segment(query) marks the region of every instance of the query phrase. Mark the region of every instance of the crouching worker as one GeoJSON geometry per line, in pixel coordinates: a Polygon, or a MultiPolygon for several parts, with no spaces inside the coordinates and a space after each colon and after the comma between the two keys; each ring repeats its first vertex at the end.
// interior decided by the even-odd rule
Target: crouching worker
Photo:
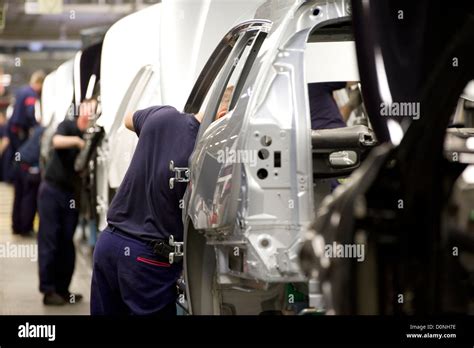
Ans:
{"type": "Polygon", "coordinates": [[[171,316],[176,315],[176,282],[182,272],[182,261],[169,264],[166,249],[160,254],[153,251],[155,246],[161,242],[168,246],[169,236],[173,235],[177,241],[182,241],[183,231],[179,202],[185,191],[186,185],[177,185],[172,191],[169,187],[170,170],[169,163],[172,159],[177,166],[187,166],[189,158],[193,150],[200,123],[194,115],[181,113],[171,106],[160,106],[138,111],[125,117],[125,126],[136,133],[139,137],[138,143],[129,167],[121,185],[110,206],[107,218],[108,226],[100,235],[95,249],[91,295],[91,315],[156,315],[171,316]]]}
{"type": "MultiPolygon", "coordinates": [[[[170,106],[156,106],[125,116],[125,126],[136,133],[139,138],[135,152],[123,181],[109,208],[107,219],[109,225],[100,235],[95,249],[91,295],[91,315],[148,315],[175,316],[177,294],[176,283],[182,272],[182,261],[170,264],[168,260],[169,248],[169,238],[172,234],[176,241],[182,241],[183,234],[182,211],[179,205],[187,186],[183,184],[177,184],[172,191],[169,186],[169,180],[172,175],[169,169],[169,163],[172,159],[177,167],[187,167],[189,158],[194,148],[202,116],[182,113],[170,106]]],[[[226,114],[231,98],[231,93],[226,91],[220,105],[217,118],[226,114]]]]}
{"type": "Polygon", "coordinates": [[[88,125],[88,114],[82,114],[74,119],[66,119],[59,125],[55,134],[52,139],[53,152],[49,161],[46,166],[44,178],[40,186],[38,200],[38,209],[40,220],[38,239],[39,261],[40,290],[44,295],[43,303],[47,305],[60,305],[79,302],[83,297],[78,294],[70,294],[69,288],[75,265],[75,249],[73,241],[73,237],[78,221],[78,194],[80,183],[79,175],[75,172],[74,167],[75,158],[84,146],[82,136],[88,125]]]}

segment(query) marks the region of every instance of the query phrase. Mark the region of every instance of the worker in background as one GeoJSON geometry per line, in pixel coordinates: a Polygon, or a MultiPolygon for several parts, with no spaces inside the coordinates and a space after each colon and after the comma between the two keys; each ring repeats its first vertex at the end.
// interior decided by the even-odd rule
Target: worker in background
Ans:
{"type": "Polygon", "coordinates": [[[42,71],[38,71],[31,74],[30,84],[19,89],[15,98],[15,105],[13,109],[13,113],[8,123],[9,150],[7,150],[8,162],[13,156],[13,184],[15,188],[15,198],[13,202],[12,217],[12,230],[14,234],[29,234],[31,230],[27,221],[23,227],[21,219],[24,209],[28,210],[25,216],[31,214],[30,211],[36,211],[36,203],[32,202],[31,189],[26,178],[27,168],[25,162],[21,168],[21,155],[19,151],[20,147],[28,140],[31,130],[37,125],[36,116],[36,103],[40,97],[45,75],[42,71]],[[24,231],[24,226],[30,228],[24,231]]]}
{"type": "Polygon", "coordinates": [[[346,127],[346,123],[353,110],[361,104],[360,93],[349,93],[349,101],[339,109],[333,96],[334,91],[353,85],[355,82],[324,82],[322,83],[312,83],[308,85],[308,91],[311,116],[311,128],[315,130],[320,129],[329,129],[346,127]]]}
{"type": "Polygon", "coordinates": [[[35,106],[40,97],[45,76],[44,72],[40,71],[36,71],[31,76],[29,85],[23,87],[18,90],[15,96],[15,101],[13,113],[10,120],[11,144],[15,151],[25,142],[29,135],[29,130],[35,126],[37,122],[35,112],[35,106]]]}
{"type": "MultiPolygon", "coordinates": [[[[5,155],[9,142],[7,135],[7,119],[5,114],[0,110],[0,182],[4,181],[4,165],[3,163],[6,157],[5,155]]],[[[5,94],[5,88],[3,84],[3,70],[0,66],[0,98],[5,94]]]]}
{"type": "MultiPolygon", "coordinates": [[[[308,88],[311,121],[311,129],[315,130],[326,129],[330,129],[346,127],[346,123],[351,113],[362,103],[362,99],[358,90],[350,88],[358,82],[323,82],[321,83],[309,83],[308,88]],[[348,87],[349,100],[346,104],[339,108],[333,95],[334,91],[341,89],[348,87]]],[[[331,190],[334,190],[339,184],[338,179],[329,179],[331,190]]]]}
{"type": "Polygon", "coordinates": [[[3,68],[0,67],[0,97],[4,95],[5,91],[5,86],[3,84],[3,72],[4,74],[3,68]]]}
{"type": "Polygon", "coordinates": [[[40,155],[40,148],[41,138],[45,128],[38,123],[33,129],[32,134],[24,144],[18,150],[20,160],[18,166],[14,180],[14,199],[12,219],[13,229],[14,233],[24,236],[30,236],[34,235],[33,224],[37,209],[37,195],[41,179],[39,163],[40,155]]]}
{"type": "Polygon", "coordinates": [[[43,301],[44,305],[60,305],[79,302],[83,295],[70,293],[69,288],[75,266],[75,247],[73,241],[73,237],[78,221],[80,181],[79,175],[75,172],[74,167],[75,158],[84,146],[83,133],[88,127],[88,114],[80,112],[77,118],[68,118],[59,124],[56,132],[52,139],[53,154],[46,165],[44,178],[40,186],[38,200],[38,209],[40,220],[38,239],[40,290],[44,295],[43,301]]]}
{"type": "MultiPolygon", "coordinates": [[[[156,106],[125,116],[125,126],[136,133],[139,138],[135,153],[122,183],[110,206],[107,217],[108,227],[100,234],[94,253],[92,286],[91,291],[91,315],[149,315],[172,316],[176,315],[176,302],[177,296],[176,283],[182,271],[182,262],[169,263],[169,253],[175,250],[168,244],[170,235],[177,241],[182,241],[183,235],[182,213],[180,203],[187,185],[178,184],[172,191],[169,186],[169,178],[173,175],[168,166],[172,159],[177,167],[187,167],[189,158],[194,148],[202,116],[182,113],[170,106],[156,106]]],[[[217,118],[226,115],[233,91],[228,87],[221,102],[217,118]]]]}
{"type": "Polygon", "coordinates": [[[5,183],[12,184],[15,175],[14,170],[15,169],[14,162],[14,154],[11,148],[10,143],[10,134],[9,129],[10,119],[13,112],[13,106],[9,105],[5,111],[6,117],[6,123],[5,127],[1,147],[2,145],[2,150],[3,180],[5,183]]]}
{"type": "Polygon", "coordinates": [[[3,168],[4,156],[5,151],[8,145],[9,139],[8,141],[6,130],[7,132],[7,121],[4,113],[0,112],[0,182],[4,181],[4,172],[3,168]]]}

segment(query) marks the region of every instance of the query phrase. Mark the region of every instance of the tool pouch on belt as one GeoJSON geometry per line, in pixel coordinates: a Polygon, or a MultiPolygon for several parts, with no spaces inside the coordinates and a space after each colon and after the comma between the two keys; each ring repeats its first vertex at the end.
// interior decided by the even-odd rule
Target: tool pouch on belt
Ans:
{"type": "Polygon", "coordinates": [[[168,259],[169,252],[170,253],[174,251],[174,249],[166,242],[168,241],[160,240],[156,240],[151,243],[151,245],[154,253],[158,256],[168,259]]]}

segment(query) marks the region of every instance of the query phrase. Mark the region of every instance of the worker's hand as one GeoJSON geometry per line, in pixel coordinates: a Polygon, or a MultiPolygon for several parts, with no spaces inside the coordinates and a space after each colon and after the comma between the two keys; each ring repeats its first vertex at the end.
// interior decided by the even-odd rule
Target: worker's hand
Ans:
{"type": "Polygon", "coordinates": [[[353,110],[357,108],[362,102],[362,99],[359,88],[358,89],[357,84],[351,84],[348,88],[348,92],[349,100],[347,104],[350,109],[353,110]]]}
{"type": "Polygon", "coordinates": [[[97,110],[97,100],[93,99],[83,101],[80,105],[79,111],[79,115],[83,115],[88,117],[89,118],[95,114],[97,110]]]}
{"type": "Polygon", "coordinates": [[[81,137],[77,136],[76,143],[76,147],[81,150],[85,147],[85,142],[81,137]]]}

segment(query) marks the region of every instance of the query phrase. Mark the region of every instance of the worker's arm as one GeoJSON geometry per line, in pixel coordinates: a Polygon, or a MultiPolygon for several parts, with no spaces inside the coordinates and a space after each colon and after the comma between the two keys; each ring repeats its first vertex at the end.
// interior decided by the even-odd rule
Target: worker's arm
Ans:
{"type": "Polygon", "coordinates": [[[32,129],[37,123],[36,116],[36,106],[37,98],[33,96],[27,96],[24,101],[24,110],[28,129],[32,129]]]}
{"type": "Polygon", "coordinates": [[[362,99],[360,94],[360,90],[357,87],[357,82],[348,82],[347,84],[349,100],[345,105],[340,108],[340,112],[342,116],[344,121],[347,122],[348,119],[353,110],[354,110],[362,103],[362,99]]]}
{"type": "Polygon", "coordinates": [[[153,106],[145,109],[127,113],[124,118],[124,124],[126,128],[135,132],[139,137],[142,128],[146,122],[146,121],[151,115],[155,115],[155,117],[159,115],[158,111],[167,106],[153,106]]]}
{"type": "Polygon", "coordinates": [[[342,106],[339,110],[341,114],[344,121],[345,122],[347,122],[351,113],[352,113],[353,109],[350,105],[346,104],[347,105],[342,106]]]}
{"type": "Polygon", "coordinates": [[[68,136],[57,134],[53,136],[52,141],[53,147],[56,149],[63,149],[76,148],[81,149],[84,147],[85,143],[83,139],[78,136],[68,136]]]}
{"type": "Polygon", "coordinates": [[[0,158],[1,156],[8,146],[9,144],[9,138],[5,136],[6,137],[0,137],[0,158]]]}
{"type": "Polygon", "coordinates": [[[133,112],[129,112],[125,117],[124,120],[124,124],[126,128],[132,131],[135,131],[133,123],[133,117],[134,113],[133,112]]]}

